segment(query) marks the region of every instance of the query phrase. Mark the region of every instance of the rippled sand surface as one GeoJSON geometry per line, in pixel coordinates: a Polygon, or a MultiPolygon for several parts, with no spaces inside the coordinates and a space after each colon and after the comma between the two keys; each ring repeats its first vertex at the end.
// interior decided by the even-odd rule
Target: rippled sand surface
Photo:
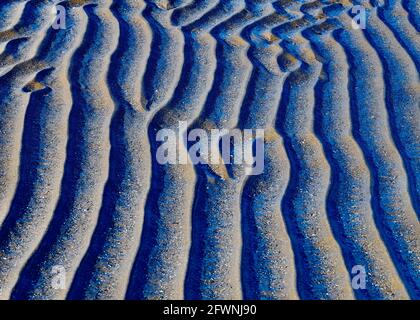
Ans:
{"type": "Polygon", "coordinates": [[[358,1],[336,0],[67,0],[0,0],[0,299],[420,299],[420,0],[358,1]],[[188,122],[189,129],[264,129],[264,173],[249,177],[240,165],[160,165],[156,159],[158,130],[177,129],[180,121],[188,122]],[[366,289],[352,287],[354,266],[362,266],[366,272],[366,289]],[[65,11],[65,28],[55,28],[57,4],[65,11]],[[366,28],[354,28],[354,16],[358,12],[366,13],[366,28]],[[54,285],[58,275],[64,276],[64,286],[54,285]]]}

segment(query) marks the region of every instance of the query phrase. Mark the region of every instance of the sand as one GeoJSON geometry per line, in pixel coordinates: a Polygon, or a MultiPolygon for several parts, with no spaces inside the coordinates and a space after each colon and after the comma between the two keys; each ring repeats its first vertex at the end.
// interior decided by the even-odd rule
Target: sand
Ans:
{"type": "Polygon", "coordinates": [[[420,4],[419,0],[361,1],[337,0],[222,0],[70,0],[4,0],[0,2],[0,299],[420,299],[420,4]],[[249,177],[241,165],[188,164],[162,165],[156,161],[157,133],[160,129],[177,129],[180,121],[187,121],[190,129],[265,129],[264,173],[249,177]],[[367,17],[365,29],[352,29],[352,7],[363,6],[367,17]],[[54,7],[59,4],[65,8],[65,29],[53,29],[54,7]],[[362,266],[366,273],[366,287],[354,287],[354,266],[362,266]]]}

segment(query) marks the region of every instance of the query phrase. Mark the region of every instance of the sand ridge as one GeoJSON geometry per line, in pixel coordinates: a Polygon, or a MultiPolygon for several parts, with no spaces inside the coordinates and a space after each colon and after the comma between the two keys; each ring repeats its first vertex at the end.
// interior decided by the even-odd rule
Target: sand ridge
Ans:
{"type": "Polygon", "coordinates": [[[420,107],[420,13],[418,0],[386,1],[308,0],[100,0],[7,0],[0,2],[0,299],[391,299],[420,299],[420,107]],[[156,133],[161,129],[177,129],[180,121],[188,121],[188,129],[265,129],[264,174],[247,177],[242,165],[160,165],[156,159],[156,133]],[[352,268],[357,265],[365,266],[368,279],[365,291],[352,288],[352,268]],[[365,29],[352,29],[351,9],[362,5],[367,17],[365,29]],[[54,7],[59,4],[65,8],[66,28],[57,30],[51,27],[54,7]],[[64,268],[66,278],[64,288],[58,289],[52,285],[56,265],[64,268]]]}

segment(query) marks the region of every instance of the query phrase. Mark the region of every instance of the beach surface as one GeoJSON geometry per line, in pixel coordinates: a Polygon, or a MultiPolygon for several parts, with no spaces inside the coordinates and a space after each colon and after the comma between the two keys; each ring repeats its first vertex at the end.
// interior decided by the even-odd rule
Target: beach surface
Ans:
{"type": "Polygon", "coordinates": [[[420,299],[420,0],[353,1],[338,0],[0,0],[0,299],[323,299],[420,299]],[[181,135],[179,123],[187,123],[188,129],[264,130],[264,172],[249,176],[241,164],[162,164],[157,161],[159,130],[171,130],[181,135]]]}

